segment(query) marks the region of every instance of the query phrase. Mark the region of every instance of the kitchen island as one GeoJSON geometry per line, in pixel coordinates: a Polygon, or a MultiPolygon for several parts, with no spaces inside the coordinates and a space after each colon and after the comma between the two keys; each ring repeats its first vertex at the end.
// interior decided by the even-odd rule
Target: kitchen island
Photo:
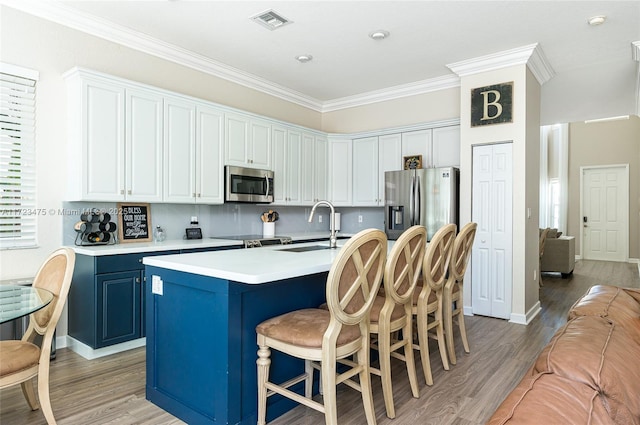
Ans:
{"type": "MultiPolygon", "coordinates": [[[[143,260],[149,281],[146,287],[147,370],[146,381],[146,396],[150,401],[190,424],[256,424],[257,418],[256,325],[268,318],[293,310],[317,306],[325,301],[326,275],[345,240],[339,240],[337,249],[314,249],[328,247],[328,241],[250,249],[148,257],[143,260]]],[[[305,371],[303,361],[274,352],[271,375],[275,381],[284,381],[305,371]]],[[[269,398],[268,421],[296,406],[294,401],[275,395],[269,398]]]]}

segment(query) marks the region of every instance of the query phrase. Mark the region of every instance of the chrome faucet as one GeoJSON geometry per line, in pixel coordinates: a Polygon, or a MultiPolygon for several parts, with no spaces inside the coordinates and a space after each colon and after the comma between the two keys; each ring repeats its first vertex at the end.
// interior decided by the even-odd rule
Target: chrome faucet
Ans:
{"type": "Polygon", "coordinates": [[[322,200],[317,202],[316,202],[312,208],[308,221],[310,224],[313,220],[314,212],[319,205],[324,205],[330,208],[331,212],[330,223],[330,248],[337,248],[337,242],[335,226],[335,210],[333,205],[328,201],[322,200]]]}

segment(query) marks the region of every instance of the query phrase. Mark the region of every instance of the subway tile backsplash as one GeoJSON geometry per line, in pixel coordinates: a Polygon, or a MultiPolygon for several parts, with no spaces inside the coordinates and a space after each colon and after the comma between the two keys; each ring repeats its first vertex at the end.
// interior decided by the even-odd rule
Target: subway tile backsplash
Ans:
{"type": "MultiPolygon", "coordinates": [[[[313,223],[307,222],[312,207],[241,204],[205,205],[150,203],[152,226],[162,225],[167,235],[167,239],[183,239],[185,235],[185,228],[190,227],[191,217],[197,216],[204,238],[235,235],[262,234],[262,222],[260,217],[263,212],[271,209],[279,213],[279,219],[276,223],[275,235],[285,235],[327,231],[328,236],[330,210],[323,206],[317,208],[313,223]],[[317,220],[322,215],[322,224],[317,220]]],[[[384,214],[382,208],[336,207],[336,212],[341,213],[341,233],[355,233],[366,228],[377,228],[384,231],[384,214]],[[358,222],[361,215],[363,222],[358,222]]],[[[80,220],[80,212],[94,208],[109,212],[115,211],[117,203],[85,202],[64,202],[63,207],[68,211],[78,211],[78,215],[68,214],[63,217],[63,245],[74,245],[76,235],[74,224],[80,220]]],[[[112,213],[112,221],[117,222],[117,218],[112,213]]]]}

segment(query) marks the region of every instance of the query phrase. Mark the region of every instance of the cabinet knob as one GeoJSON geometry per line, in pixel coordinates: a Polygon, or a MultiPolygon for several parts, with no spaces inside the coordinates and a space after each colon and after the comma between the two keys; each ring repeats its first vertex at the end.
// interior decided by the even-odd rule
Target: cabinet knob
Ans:
{"type": "Polygon", "coordinates": [[[142,263],[142,258],[138,259],[138,262],[141,263],[142,263]]]}
{"type": "Polygon", "coordinates": [[[129,196],[130,195],[132,194],[132,190],[128,190],[127,192],[129,196]]]}
{"type": "Polygon", "coordinates": [[[121,191],[120,189],[120,194],[123,195],[124,195],[125,192],[123,188],[121,191]]]}
{"type": "Polygon", "coordinates": [[[136,283],[140,283],[140,278],[136,278],[135,281],[136,283]]]}

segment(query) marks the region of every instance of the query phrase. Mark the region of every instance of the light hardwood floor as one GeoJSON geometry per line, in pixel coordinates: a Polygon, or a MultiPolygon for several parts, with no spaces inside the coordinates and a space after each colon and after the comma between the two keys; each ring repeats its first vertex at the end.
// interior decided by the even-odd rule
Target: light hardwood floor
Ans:
{"type": "MultiPolygon", "coordinates": [[[[448,371],[443,370],[435,344],[430,347],[434,383],[432,387],[425,386],[419,360],[416,358],[421,398],[412,399],[405,370],[400,361],[394,363],[394,395],[397,417],[393,420],[386,418],[379,377],[372,376],[378,424],[412,425],[417,424],[483,424],[515,385],[556,330],[566,322],[566,314],[571,305],[594,284],[607,284],[640,288],[637,264],[579,261],[571,279],[561,279],[559,274],[544,274],[544,285],[540,290],[542,312],[527,326],[512,324],[504,320],[475,316],[465,317],[471,350],[471,354],[465,354],[458,334],[456,341],[457,364],[448,371]]],[[[51,399],[54,413],[60,425],[115,424],[182,424],[179,420],[145,400],[145,358],[144,347],[104,358],[88,361],[67,349],[59,349],[51,367],[51,399]]],[[[46,423],[40,411],[32,412],[28,407],[19,387],[0,390],[0,423],[4,425],[37,425],[46,423]]],[[[359,393],[341,385],[338,394],[340,424],[359,425],[364,424],[364,413],[359,393]]],[[[324,422],[321,414],[303,406],[299,406],[271,423],[271,425],[316,425],[324,422]]]]}

